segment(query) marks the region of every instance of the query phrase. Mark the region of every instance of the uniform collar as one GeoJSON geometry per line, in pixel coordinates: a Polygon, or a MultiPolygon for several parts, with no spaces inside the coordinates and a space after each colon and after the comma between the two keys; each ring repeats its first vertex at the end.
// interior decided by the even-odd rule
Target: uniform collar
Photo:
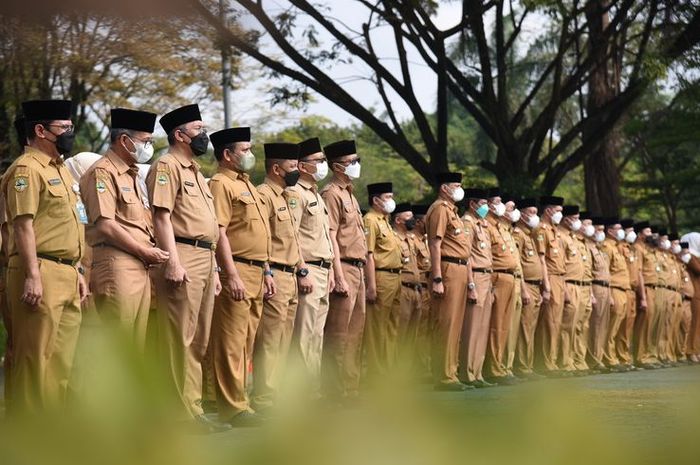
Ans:
{"type": "Polygon", "coordinates": [[[523,222],[518,222],[517,225],[517,227],[524,231],[528,235],[532,233],[533,230],[528,225],[523,222]]]}
{"type": "Polygon", "coordinates": [[[353,186],[352,182],[348,181],[347,182],[338,178],[338,177],[334,176],[331,180],[330,183],[337,185],[339,188],[347,190],[350,192],[354,191],[353,190],[353,186]]]}
{"type": "Polygon", "coordinates": [[[44,167],[46,167],[53,162],[55,164],[62,164],[63,160],[59,157],[54,158],[47,154],[31,146],[25,146],[25,154],[29,155],[40,163],[44,167]]]}
{"type": "Polygon", "coordinates": [[[387,216],[387,215],[376,211],[375,209],[371,208],[370,209],[367,213],[366,216],[371,216],[376,217],[381,219],[386,220],[387,216]]]}
{"type": "Polygon", "coordinates": [[[269,186],[272,190],[277,196],[281,196],[284,192],[284,188],[280,186],[267,176],[264,179],[264,183],[269,186]]]}
{"type": "Polygon", "coordinates": [[[192,168],[197,172],[201,166],[195,161],[178,152],[179,151],[174,151],[169,153],[185,168],[192,168]]]}
{"type": "Polygon", "coordinates": [[[303,188],[307,190],[315,190],[316,186],[316,184],[305,179],[299,179],[298,184],[303,188]]]}
{"type": "Polygon", "coordinates": [[[119,157],[113,150],[109,149],[105,155],[106,158],[114,165],[117,170],[118,174],[122,175],[123,174],[130,171],[132,167],[119,157]]]}
{"type": "Polygon", "coordinates": [[[226,167],[220,165],[217,172],[226,176],[233,180],[237,180],[240,179],[244,181],[248,181],[249,177],[246,173],[240,173],[236,171],[226,167]]]}

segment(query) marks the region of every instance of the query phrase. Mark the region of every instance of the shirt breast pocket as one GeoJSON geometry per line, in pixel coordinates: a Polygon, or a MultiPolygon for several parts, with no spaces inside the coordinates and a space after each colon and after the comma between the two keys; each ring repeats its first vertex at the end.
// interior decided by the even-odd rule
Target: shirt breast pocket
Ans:
{"type": "Polygon", "coordinates": [[[50,217],[59,218],[65,218],[67,212],[69,208],[70,199],[66,188],[63,184],[53,185],[48,184],[47,187],[48,194],[47,199],[47,207],[46,212],[50,217]]]}
{"type": "Polygon", "coordinates": [[[183,189],[187,196],[193,197],[197,197],[200,195],[200,191],[196,183],[189,181],[184,181],[183,184],[183,189]]]}
{"type": "Polygon", "coordinates": [[[290,213],[287,207],[281,207],[284,209],[278,209],[276,212],[276,234],[281,237],[291,237],[293,234],[293,228],[290,213]]]}
{"type": "Polygon", "coordinates": [[[141,217],[143,208],[143,204],[139,200],[137,195],[135,192],[131,191],[126,192],[122,190],[120,193],[121,200],[123,207],[124,217],[128,220],[137,220],[141,217]]]}
{"type": "Polygon", "coordinates": [[[257,217],[253,213],[253,209],[255,209],[255,200],[249,195],[240,195],[237,199],[233,204],[232,209],[232,215],[235,220],[243,220],[249,222],[257,217]]]}

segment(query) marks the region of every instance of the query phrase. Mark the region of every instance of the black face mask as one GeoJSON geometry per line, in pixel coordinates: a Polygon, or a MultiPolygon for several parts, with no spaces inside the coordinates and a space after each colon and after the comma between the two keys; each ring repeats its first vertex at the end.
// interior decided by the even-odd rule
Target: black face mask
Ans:
{"type": "Polygon", "coordinates": [[[293,170],[295,171],[286,172],[284,178],[285,183],[287,187],[290,187],[296,185],[298,181],[300,176],[300,172],[297,170],[293,170]]]}
{"type": "Polygon", "coordinates": [[[209,138],[206,133],[202,132],[196,136],[191,139],[190,146],[195,156],[200,156],[206,154],[209,143],[209,138]]]}
{"type": "Polygon", "coordinates": [[[56,148],[60,155],[68,155],[72,150],[74,145],[75,137],[75,132],[65,132],[59,135],[52,134],[57,138],[53,143],[55,144],[56,148]]]}
{"type": "Polygon", "coordinates": [[[408,231],[412,231],[415,228],[416,224],[416,220],[413,218],[410,219],[405,221],[405,226],[408,231]]]}

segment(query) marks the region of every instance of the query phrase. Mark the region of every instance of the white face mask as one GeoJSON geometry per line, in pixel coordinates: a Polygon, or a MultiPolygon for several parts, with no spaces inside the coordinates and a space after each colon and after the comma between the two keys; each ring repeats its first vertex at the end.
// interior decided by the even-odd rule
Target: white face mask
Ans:
{"type": "Polygon", "coordinates": [[[672,250],[673,254],[679,254],[681,252],[681,248],[680,245],[677,244],[672,246],[672,250]]]}
{"type": "Polygon", "coordinates": [[[560,224],[562,220],[563,217],[563,213],[561,212],[555,212],[552,216],[552,223],[556,225],[560,224]]]}
{"type": "Polygon", "coordinates": [[[595,229],[593,225],[589,224],[590,225],[586,225],[583,230],[583,234],[587,237],[593,237],[595,233],[595,229]]]}
{"type": "Polygon", "coordinates": [[[312,174],[313,179],[318,182],[322,180],[327,176],[329,169],[328,163],[324,161],[316,165],[316,172],[312,174]]]}
{"type": "Polygon", "coordinates": [[[535,215],[534,215],[527,218],[526,223],[531,229],[535,229],[539,226],[540,220],[539,216],[535,215]]]}
{"type": "Polygon", "coordinates": [[[520,220],[521,214],[519,210],[514,210],[509,213],[509,215],[510,221],[514,223],[518,222],[520,220]]]}
{"type": "Polygon", "coordinates": [[[619,241],[621,241],[625,239],[626,235],[624,230],[623,229],[619,229],[616,233],[616,239],[619,241]]]}
{"type": "Polygon", "coordinates": [[[361,171],[361,167],[359,162],[358,162],[348,165],[345,169],[345,174],[351,179],[358,179],[360,176],[361,171]]]}
{"type": "Polygon", "coordinates": [[[668,240],[664,240],[660,245],[663,250],[669,250],[671,246],[671,242],[668,240]]]}
{"type": "Polygon", "coordinates": [[[681,256],[681,260],[684,264],[688,264],[691,259],[691,255],[688,253],[685,254],[681,256]]]}
{"type": "Polygon", "coordinates": [[[498,217],[502,217],[506,211],[506,206],[502,203],[500,203],[493,206],[493,208],[494,214],[498,217]]]}
{"type": "Polygon", "coordinates": [[[152,144],[148,144],[146,148],[146,144],[142,142],[137,143],[137,142],[130,138],[130,139],[136,150],[135,152],[128,151],[133,159],[138,163],[147,163],[153,156],[154,152],[154,148],[152,144]]]}
{"type": "Polygon", "coordinates": [[[392,214],[396,207],[396,204],[394,200],[394,199],[389,199],[383,202],[383,211],[388,214],[392,214]]]}
{"type": "Polygon", "coordinates": [[[570,227],[571,231],[576,232],[580,230],[582,224],[580,220],[579,219],[575,219],[570,225],[570,227]]]}
{"type": "Polygon", "coordinates": [[[239,164],[240,169],[244,172],[249,172],[254,168],[256,163],[256,159],[254,155],[251,151],[247,151],[241,156],[239,164]]]}
{"type": "Polygon", "coordinates": [[[453,190],[451,195],[454,202],[459,202],[463,200],[465,194],[464,189],[460,186],[453,190]]]}
{"type": "Polygon", "coordinates": [[[596,242],[603,242],[605,238],[605,233],[602,231],[596,231],[595,234],[595,238],[596,242]]]}
{"type": "Polygon", "coordinates": [[[637,234],[633,231],[630,231],[626,236],[626,241],[631,244],[635,242],[637,238],[637,234]]]}

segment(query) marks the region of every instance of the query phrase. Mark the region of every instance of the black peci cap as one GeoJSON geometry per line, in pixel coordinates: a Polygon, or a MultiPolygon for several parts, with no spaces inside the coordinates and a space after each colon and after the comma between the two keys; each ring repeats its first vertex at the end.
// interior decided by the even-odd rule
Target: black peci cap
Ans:
{"type": "Polygon", "coordinates": [[[679,235],[675,233],[671,233],[668,235],[668,239],[671,241],[676,241],[680,239],[679,235]]]}
{"type": "Polygon", "coordinates": [[[393,186],[391,182],[381,182],[367,185],[368,196],[379,195],[386,193],[393,193],[393,186]]]}
{"type": "Polygon", "coordinates": [[[160,124],[166,133],[168,134],[177,127],[193,121],[198,121],[202,120],[200,111],[197,104],[190,104],[174,110],[164,115],[160,120],[160,124]]]}
{"type": "Polygon", "coordinates": [[[299,158],[303,158],[312,155],[316,153],[323,153],[319,138],[311,138],[299,143],[299,158]]]}
{"type": "Polygon", "coordinates": [[[563,216],[570,216],[574,215],[579,214],[579,206],[575,205],[564,205],[563,208],[562,212],[563,216]]]}
{"type": "Polygon", "coordinates": [[[436,174],[436,181],[438,185],[446,184],[451,183],[462,183],[462,173],[456,172],[443,172],[436,174]]]}
{"type": "Polygon", "coordinates": [[[111,109],[111,129],[123,129],[153,133],[155,127],[155,123],[157,115],[153,113],[142,111],[121,108],[111,109]]]}
{"type": "Polygon", "coordinates": [[[299,156],[299,148],[298,144],[290,143],[266,143],[264,146],[265,159],[272,159],[298,160],[299,156]]]}
{"type": "Polygon", "coordinates": [[[517,202],[517,205],[520,210],[521,209],[535,207],[539,206],[538,205],[537,199],[533,198],[524,198],[517,202]]]}
{"type": "Polygon", "coordinates": [[[620,221],[618,217],[617,217],[611,216],[613,217],[608,217],[604,218],[604,226],[607,228],[614,226],[620,223],[620,221]]]}
{"type": "Polygon", "coordinates": [[[642,221],[635,223],[633,226],[636,231],[640,231],[647,228],[651,228],[649,221],[642,221]]]}
{"type": "Polygon", "coordinates": [[[411,212],[412,210],[412,205],[407,202],[403,202],[405,203],[400,203],[396,205],[396,207],[394,211],[394,214],[405,212],[411,212]]]}
{"type": "Polygon", "coordinates": [[[680,242],[680,245],[681,249],[688,249],[689,247],[689,242],[680,242]]]}
{"type": "Polygon", "coordinates": [[[469,199],[484,200],[488,198],[488,192],[486,189],[478,188],[469,188],[465,190],[465,199],[469,199]]]}
{"type": "Polygon", "coordinates": [[[215,149],[217,149],[236,142],[250,142],[251,138],[251,131],[249,127],[239,127],[235,128],[230,128],[217,131],[210,135],[210,139],[215,149]]]}
{"type": "Polygon", "coordinates": [[[500,197],[502,196],[500,188],[496,187],[491,187],[487,189],[487,198],[500,197]]]}
{"type": "Polygon", "coordinates": [[[327,158],[330,159],[339,158],[344,156],[353,155],[357,153],[355,141],[353,140],[342,140],[328,145],[323,148],[327,158]]]}
{"type": "Polygon", "coordinates": [[[623,229],[635,228],[634,227],[634,220],[629,218],[625,218],[620,220],[620,223],[623,229]]]}
{"type": "Polygon", "coordinates": [[[63,120],[71,120],[72,102],[68,100],[33,100],[22,103],[22,109],[26,122],[31,123],[38,121],[63,120]]]}
{"type": "Polygon", "coordinates": [[[561,197],[553,196],[543,196],[541,197],[540,198],[540,204],[542,207],[553,206],[563,206],[565,200],[561,197]]]}
{"type": "Polygon", "coordinates": [[[579,213],[579,218],[581,221],[586,220],[591,220],[592,218],[592,216],[590,212],[588,211],[583,211],[579,213]]]}

